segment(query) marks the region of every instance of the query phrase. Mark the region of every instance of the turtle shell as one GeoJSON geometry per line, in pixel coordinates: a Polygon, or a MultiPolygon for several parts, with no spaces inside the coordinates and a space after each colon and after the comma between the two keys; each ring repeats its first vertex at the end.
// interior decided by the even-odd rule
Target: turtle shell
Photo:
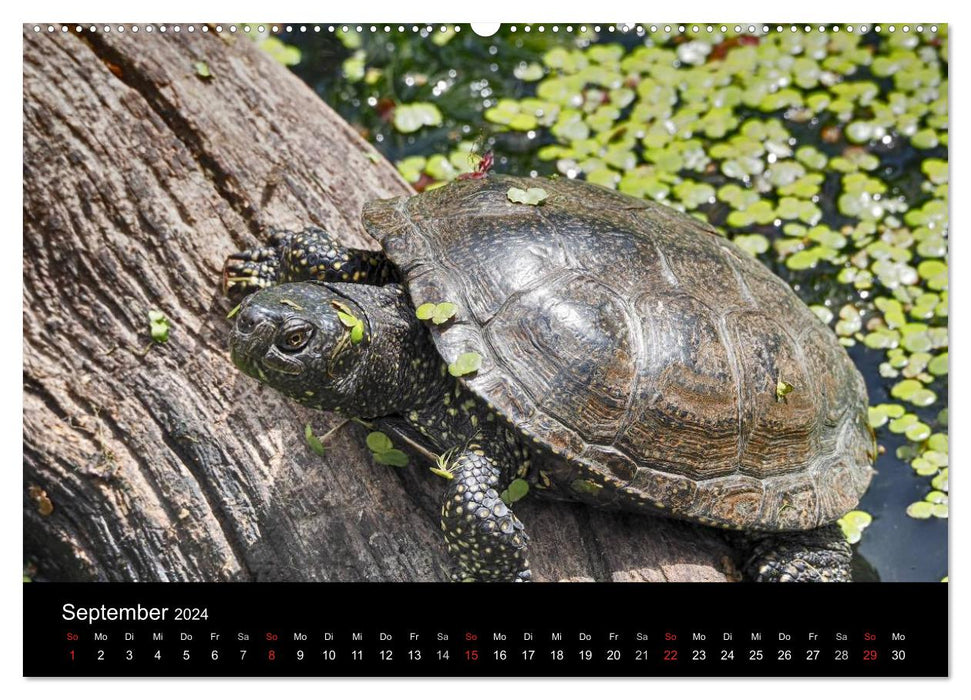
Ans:
{"type": "Polygon", "coordinates": [[[414,304],[449,301],[459,306],[453,322],[429,328],[442,357],[450,363],[467,351],[482,355],[481,370],[463,378],[465,385],[532,440],[565,459],[603,498],[642,503],[677,517],[734,528],[764,530],[804,530],[835,520],[856,505],[871,479],[875,440],[867,419],[867,395],[862,377],[833,334],[780,278],[706,224],[663,206],[580,181],[525,179],[493,175],[481,179],[458,181],[416,196],[373,202],[365,207],[364,223],[400,270],[414,304]],[[513,203],[507,195],[511,188],[543,187],[548,196],[539,206],[513,203]]]}

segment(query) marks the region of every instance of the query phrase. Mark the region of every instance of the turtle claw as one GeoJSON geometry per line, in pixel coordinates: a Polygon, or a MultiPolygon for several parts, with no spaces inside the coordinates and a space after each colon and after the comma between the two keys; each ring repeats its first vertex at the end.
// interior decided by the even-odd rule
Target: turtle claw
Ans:
{"type": "Polygon", "coordinates": [[[272,285],[278,281],[279,273],[279,252],[274,248],[259,248],[239,252],[229,256],[224,265],[222,279],[223,292],[227,296],[238,298],[272,285]]]}

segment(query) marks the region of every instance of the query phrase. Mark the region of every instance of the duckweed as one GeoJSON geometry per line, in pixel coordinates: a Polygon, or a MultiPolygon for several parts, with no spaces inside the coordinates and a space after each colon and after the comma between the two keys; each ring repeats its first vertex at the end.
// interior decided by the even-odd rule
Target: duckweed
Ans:
{"type": "Polygon", "coordinates": [[[394,448],[392,441],[385,433],[378,431],[374,431],[367,434],[366,443],[371,452],[375,461],[380,464],[399,467],[407,466],[409,460],[406,454],[398,449],[394,448]]]}
{"type": "Polygon", "coordinates": [[[157,343],[164,343],[168,341],[169,337],[170,323],[166,316],[161,312],[157,310],[149,310],[148,315],[150,326],[150,335],[153,341],[157,343]]]}
{"type": "Polygon", "coordinates": [[[462,376],[476,372],[481,368],[482,358],[478,353],[473,352],[461,353],[456,360],[448,366],[448,370],[451,375],[457,377],[462,376]]]}
{"type": "Polygon", "coordinates": [[[504,491],[500,495],[501,500],[508,506],[522,499],[529,492],[529,484],[525,480],[521,479],[514,479],[504,491]]]}
{"type": "Polygon", "coordinates": [[[305,439],[309,447],[317,454],[321,456],[325,454],[325,447],[320,438],[316,436],[310,423],[307,423],[305,427],[305,439]]]}
{"type": "Polygon", "coordinates": [[[510,187],[507,193],[507,197],[511,202],[537,206],[547,199],[548,195],[546,191],[541,188],[529,188],[525,190],[514,187],[510,187]]]}
{"type": "Polygon", "coordinates": [[[837,521],[849,543],[854,544],[860,541],[863,531],[871,524],[873,519],[871,515],[865,511],[855,510],[848,513],[837,521]]]}

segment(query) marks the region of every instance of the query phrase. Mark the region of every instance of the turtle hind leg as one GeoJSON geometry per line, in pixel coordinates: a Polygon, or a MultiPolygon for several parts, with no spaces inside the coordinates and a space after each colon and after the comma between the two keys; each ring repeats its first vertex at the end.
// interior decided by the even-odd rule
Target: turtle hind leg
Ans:
{"type": "Polygon", "coordinates": [[[451,464],[449,470],[452,475],[444,497],[441,524],[453,563],[452,581],[528,582],[531,577],[527,555],[528,537],[521,522],[499,496],[502,470],[477,444],[470,444],[451,464]]]}
{"type": "Polygon", "coordinates": [[[743,560],[742,572],[747,580],[771,582],[847,582],[851,580],[850,571],[851,549],[838,525],[832,524],[811,530],[755,535],[751,534],[743,535],[747,551],[743,560]]]}
{"type": "Polygon", "coordinates": [[[225,262],[223,274],[224,292],[229,296],[238,298],[262,288],[282,283],[303,281],[346,282],[377,285],[398,281],[398,272],[382,252],[344,247],[327,232],[317,227],[307,227],[297,232],[278,230],[271,233],[267,246],[243,251],[230,255],[225,262]]]}

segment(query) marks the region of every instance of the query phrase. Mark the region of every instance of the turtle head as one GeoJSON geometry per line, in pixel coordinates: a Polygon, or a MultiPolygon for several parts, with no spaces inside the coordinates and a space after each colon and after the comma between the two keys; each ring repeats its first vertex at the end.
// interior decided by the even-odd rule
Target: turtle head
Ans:
{"type": "Polygon", "coordinates": [[[229,344],[232,361],[240,370],[303,404],[352,416],[371,417],[398,412],[410,399],[409,382],[416,379],[413,372],[409,379],[413,349],[429,352],[430,341],[420,342],[424,330],[418,322],[403,290],[396,285],[376,286],[353,284],[300,282],[270,287],[250,295],[241,304],[235,316],[229,344]]]}

